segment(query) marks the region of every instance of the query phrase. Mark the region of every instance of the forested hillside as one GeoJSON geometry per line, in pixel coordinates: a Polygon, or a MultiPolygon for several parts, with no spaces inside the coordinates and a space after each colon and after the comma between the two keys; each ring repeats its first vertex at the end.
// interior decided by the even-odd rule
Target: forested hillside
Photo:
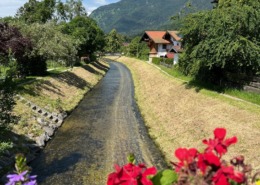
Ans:
{"type": "Polygon", "coordinates": [[[212,7],[210,0],[165,0],[161,1],[155,0],[121,0],[120,2],[103,6],[99,8],[92,12],[91,17],[96,20],[98,24],[104,31],[108,33],[114,28],[120,33],[131,35],[140,33],[144,30],[164,29],[166,27],[170,27],[167,25],[171,24],[170,18],[180,12],[195,11],[204,9],[208,9],[212,7]],[[190,2],[191,6],[189,8],[185,6],[190,2]]]}

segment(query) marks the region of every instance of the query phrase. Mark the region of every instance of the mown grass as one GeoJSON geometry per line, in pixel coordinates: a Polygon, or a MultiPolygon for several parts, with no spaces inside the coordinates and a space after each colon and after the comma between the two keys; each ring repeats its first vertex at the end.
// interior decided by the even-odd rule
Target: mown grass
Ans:
{"type": "Polygon", "coordinates": [[[179,71],[177,67],[169,68],[159,65],[157,65],[157,66],[170,75],[174,77],[182,80],[187,82],[187,87],[192,88],[193,88],[197,91],[205,90],[209,90],[208,91],[204,91],[204,93],[213,95],[212,94],[212,92],[208,92],[211,91],[215,91],[215,92],[224,94],[252,103],[259,105],[260,105],[260,94],[252,92],[248,92],[244,91],[241,89],[232,88],[228,87],[222,87],[206,83],[201,83],[203,82],[193,80],[192,77],[188,76],[186,76],[179,71]]]}
{"type": "Polygon", "coordinates": [[[151,137],[159,147],[165,157],[166,161],[173,161],[175,148],[184,147],[197,147],[200,151],[203,147],[201,139],[212,137],[212,131],[218,127],[225,127],[228,131],[228,136],[237,136],[239,142],[234,146],[229,149],[226,159],[231,158],[237,155],[242,155],[246,156],[247,163],[251,164],[256,171],[260,169],[259,163],[260,157],[256,151],[256,148],[259,148],[259,140],[260,118],[260,110],[259,106],[224,95],[220,91],[209,90],[205,87],[197,85],[194,81],[179,80],[176,76],[172,77],[165,74],[144,62],[133,58],[121,57],[116,61],[123,62],[130,69],[134,80],[135,90],[135,96],[142,115],[151,137]]]}

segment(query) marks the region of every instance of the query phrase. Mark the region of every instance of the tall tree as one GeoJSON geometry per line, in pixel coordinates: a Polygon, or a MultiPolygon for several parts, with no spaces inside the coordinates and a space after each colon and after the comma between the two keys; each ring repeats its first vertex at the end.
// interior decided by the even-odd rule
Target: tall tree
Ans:
{"type": "Polygon", "coordinates": [[[84,6],[83,5],[82,0],[66,0],[66,2],[62,2],[61,0],[58,0],[56,4],[56,12],[54,17],[55,17],[54,19],[58,21],[70,21],[74,18],[78,16],[87,16],[87,12],[84,6]]]}
{"type": "Polygon", "coordinates": [[[27,36],[31,39],[33,46],[32,56],[33,55],[41,56],[47,59],[52,60],[58,61],[60,60],[64,61],[67,65],[73,65],[74,62],[75,64],[77,54],[78,52],[79,40],[77,39],[72,38],[72,36],[65,34],[61,32],[56,24],[52,22],[51,22],[43,24],[35,23],[34,23],[30,25],[25,24],[21,25],[20,24],[22,33],[27,36]]]}
{"type": "Polygon", "coordinates": [[[83,16],[79,16],[74,18],[68,23],[65,23],[62,28],[63,33],[70,35],[75,39],[79,39],[80,42],[78,55],[81,56],[88,55],[92,55],[94,52],[102,50],[104,46],[104,34],[103,32],[98,26],[94,20],[88,17],[83,16]]]}
{"type": "Polygon", "coordinates": [[[113,52],[111,53],[118,52],[121,50],[123,43],[123,37],[119,34],[117,33],[116,29],[114,29],[110,31],[111,32],[107,34],[106,39],[106,51],[109,52],[113,52]]]}
{"type": "Polygon", "coordinates": [[[48,21],[49,20],[51,20],[55,11],[55,4],[56,4],[55,0],[46,0],[40,1],[34,0],[30,0],[18,9],[16,16],[17,17],[27,23],[33,23],[37,22],[40,23],[44,23],[48,21]]]}
{"type": "Polygon", "coordinates": [[[239,79],[237,78],[251,76],[260,71],[260,34],[260,2],[252,0],[243,0],[239,1],[233,0],[218,1],[217,7],[209,11],[199,12],[194,14],[188,15],[184,21],[184,25],[181,31],[183,35],[183,41],[184,53],[179,62],[180,68],[187,74],[191,74],[195,76],[195,78],[205,81],[210,81],[218,84],[224,81],[239,81],[239,79]]]}

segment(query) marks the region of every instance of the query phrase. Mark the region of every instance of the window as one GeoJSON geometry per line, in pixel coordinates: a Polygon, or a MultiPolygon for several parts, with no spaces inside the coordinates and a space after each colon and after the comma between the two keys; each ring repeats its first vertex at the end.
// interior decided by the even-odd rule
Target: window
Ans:
{"type": "Polygon", "coordinates": [[[166,43],[165,45],[164,43],[162,46],[162,49],[166,49],[167,47],[166,43]]]}

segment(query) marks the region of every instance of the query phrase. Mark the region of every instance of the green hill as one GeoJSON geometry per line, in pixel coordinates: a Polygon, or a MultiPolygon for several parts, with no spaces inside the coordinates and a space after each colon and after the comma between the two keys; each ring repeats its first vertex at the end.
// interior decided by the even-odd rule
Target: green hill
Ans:
{"type": "Polygon", "coordinates": [[[210,0],[147,0],[121,0],[119,2],[100,7],[92,12],[91,17],[96,20],[99,25],[105,32],[109,32],[114,28],[120,33],[131,35],[139,33],[145,30],[155,30],[167,28],[171,27],[171,23],[170,18],[175,15],[176,15],[182,10],[184,10],[185,5],[187,2],[191,2],[192,8],[198,10],[213,8],[210,0]]]}

